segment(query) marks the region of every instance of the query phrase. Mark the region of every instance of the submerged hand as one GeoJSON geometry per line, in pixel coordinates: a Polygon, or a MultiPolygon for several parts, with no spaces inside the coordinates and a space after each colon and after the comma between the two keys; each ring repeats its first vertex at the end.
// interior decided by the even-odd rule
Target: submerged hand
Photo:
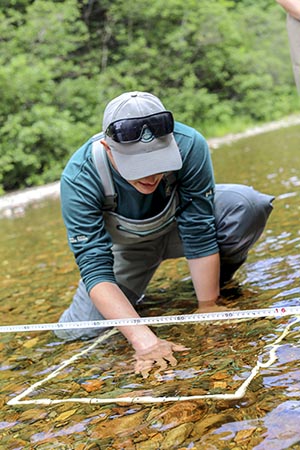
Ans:
{"type": "Polygon", "coordinates": [[[158,364],[159,366],[155,373],[158,373],[167,368],[168,362],[172,366],[176,366],[177,361],[173,355],[173,351],[184,351],[189,349],[180,344],[176,344],[170,341],[158,339],[158,343],[152,346],[147,349],[140,351],[136,351],[135,356],[136,361],[135,366],[135,374],[142,373],[143,378],[147,378],[151,370],[155,364],[158,364]]]}
{"type": "MultiPolygon", "coordinates": [[[[194,312],[194,314],[209,313],[217,313],[235,311],[240,309],[238,308],[231,308],[233,307],[228,308],[227,306],[213,302],[203,302],[203,305],[201,302],[198,306],[198,307],[194,312]]],[[[248,320],[246,319],[238,319],[234,320],[230,319],[230,323],[241,322],[239,321],[248,320]]],[[[214,324],[219,324],[222,323],[218,320],[214,320],[214,324]]]]}
{"type": "Polygon", "coordinates": [[[199,306],[194,312],[195,314],[215,312],[227,311],[230,309],[223,305],[218,305],[215,303],[213,304],[207,304],[199,306]]]}
{"type": "Polygon", "coordinates": [[[203,313],[218,312],[234,310],[234,308],[229,308],[223,304],[218,304],[217,302],[221,300],[221,297],[219,297],[217,301],[207,301],[199,302],[197,310],[193,313],[203,313]]]}

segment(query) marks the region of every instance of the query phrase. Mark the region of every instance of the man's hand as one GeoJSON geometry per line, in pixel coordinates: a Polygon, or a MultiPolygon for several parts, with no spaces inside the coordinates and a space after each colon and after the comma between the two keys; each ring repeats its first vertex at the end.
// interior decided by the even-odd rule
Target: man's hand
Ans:
{"type": "Polygon", "coordinates": [[[223,298],[220,295],[217,300],[218,301],[202,301],[198,303],[198,308],[194,312],[195,314],[202,313],[218,312],[234,310],[237,308],[229,308],[223,304],[222,303],[223,298]]]}
{"type": "MultiPolygon", "coordinates": [[[[218,304],[215,302],[204,302],[199,304],[197,309],[192,313],[196,314],[207,313],[224,312],[240,310],[237,308],[228,307],[223,304],[218,304]]],[[[248,319],[240,319],[232,320],[231,318],[230,323],[234,323],[243,321],[248,319]]],[[[219,324],[223,322],[215,319],[214,324],[219,324]]]]}
{"type": "Polygon", "coordinates": [[[189,349],[180,344],[176,344],[170,341],[158,339],[158,343],[152,346],[147,349],[140,351],[136,351],[134,356],[136,360],[135,367],[135,374],[142,373],[143,378],[147,378],[151,370],[155,364],[158,364],[159,366],[155,373],[156,374],[167,368],[168,362],[172,366],[176,366],[177,361],[173,355],[173,351],[184,351],[189,349]]]}
{"type": "Polygon", "coordinates": [[[198,306],[197,310],[193,312],[197,314],[200,313],[205,313],[216,312],[227,311],[231,309],[232,308],[228,308],[224,305],[218,304],[215,302],[201,302],[198,306]]]}

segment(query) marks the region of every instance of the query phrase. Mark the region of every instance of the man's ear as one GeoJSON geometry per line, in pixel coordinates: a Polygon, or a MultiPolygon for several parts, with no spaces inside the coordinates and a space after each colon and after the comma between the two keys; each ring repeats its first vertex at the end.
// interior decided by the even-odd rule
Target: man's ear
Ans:
{"type": "Polygon", "coordinates": [[[108,157],[111,163],[116,170],[118,170],[113,157],[112,152],[109,146],[105,140],[103,139],[101,139],[100,142],[103,146],[104,147],[106,152],[107,152],[108,157]]]}
{"type": "Polygon", "coordinates": [[[101,139],[100,142],[104,147],[108,154],[111,154],[111,151],[109,146],[105,140],[106,139],[101,139]]]}

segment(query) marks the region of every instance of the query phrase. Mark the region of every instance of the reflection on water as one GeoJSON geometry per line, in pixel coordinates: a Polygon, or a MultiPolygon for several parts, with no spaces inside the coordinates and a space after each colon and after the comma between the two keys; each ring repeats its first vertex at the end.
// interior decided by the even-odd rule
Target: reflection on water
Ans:
{"type": "Polygon", "coordinates": [[[224,444],[232,441],[237,443],[248,441],[247,447],[235,447],[238,448],[249,448],[257,450],[283,450],[291,448],[295,449],[300,448],[296,445],[300,439],[299,421],[300,407],[300,401],[285,401],[273,410],[267,413],[263,419],[249,420],[227,423],[217,429],[207,434],[200,442],[203,447],[198,448],[226,448],[224,444]],[[221,447],[215,446],[217,436],[217,442],[222,442],[221,447]],[[259,439],[257,439],[257,434],[259,434],[259,439]]]}
{"type": "MultiPolygon", "coordinates": [[[[185,344],[191,351],[180,353],[178,367],[167,369],[160,377],[150,376],[146,381],[132,373],[132,351],[119,333],[111,337],[111,344],[101,343],[61,370],[56,377],[38,386],[26,400],[66,400],[58,404],[31,404],[11,407],[6,402],[57,370],[61,363],[86,349],[92,343],[78,342],[64,344],[53,337],[52,332],[0,335],[0,387],[1,395],[0,432],[2,449],[134,449],[138,450],[175,449],[300,449],[299,413],[300,375],[300,326],[296,321],[277,349],[277,360],[270,366],[261,369],[241,400],[207,399],[149,404],[86,404],[67,400],[80,399],[153,396],[160,397],[234,393],[249,375],[257,360],[266,361],[272,344],[295,318],[287,318],[259,319],[245,322],[196,324],[164,326],[157,330],[159,335],[185,344]]],[[[217,182],[247,183],[264,192],[276,195],[275,208],[264,234],[253,249],[246,264],[239,270],[236,281],[226,287],[223,292],[227,308],[249,309],[268,307],[299,306],[300,245],[299,216],[300,209],[299,148],[300,127],[296,126],[246,139],[212,151],[217,182]]],[[[58,202],[53,200],[27,210],[25,217],[0,220],[1,267],[1,324],[11,324],[55,322],[70,301],[77,284],[78,272],[67,245],[58,202]]],[[[181,259],[163,264],[149,287],[145,303],[140,306],[141,315],[153,315],[191,313],[197,307],[185,260],[181,259]]]]}

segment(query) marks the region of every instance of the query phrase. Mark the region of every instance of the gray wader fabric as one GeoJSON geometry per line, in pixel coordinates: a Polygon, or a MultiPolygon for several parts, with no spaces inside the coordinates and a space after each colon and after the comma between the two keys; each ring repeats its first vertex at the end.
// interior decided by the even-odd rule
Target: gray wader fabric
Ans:
{"type": "MultiPolygon", "coordinates": [[[[215,206],[216,228],[221,260],[221,284],[231,279],[234,273],[246,259],[249,250],[263,232],[266,222],[272,210],[272,202],[274,197],[259,192],[248,186],[232,184],[216,185],[215,206]]],[[[114,261],[114,272],[118,284],[130,301],[135,305],[138,299],[142,296],[155,271],[163,260],[171,258],[178,258],[184,256],[182,245],[178,232],[175,220],[170,221],[169,211],[174,210],[175,195],[169,204],[169,210],[164,212],[169,221],[168,225],[149,235],[136,236],[135,239],[130,239],[127,244],[123,242],[123,237],[120,242],[113,245],[114,261]]],[[[81,279],[70,307],[61,315],[60,322],[103,320],[102,316],[93,304],[85,288],[84,284],[81,279]]],[[[58,338],[68,340],[94,338],[106,329],[88,329],[60,330],[56,332],[58,338]]],[[[118,221],[117,214],[111,215],[112,221],[111,226],[118,221]]]]}
{"type": "Polygon", "coordinates": [[[300,21],[288,14],[287,17],[287,28],[290,46],[291,59],[294,75],[296,85],[299,95],[300,93],[300,21]]]}

